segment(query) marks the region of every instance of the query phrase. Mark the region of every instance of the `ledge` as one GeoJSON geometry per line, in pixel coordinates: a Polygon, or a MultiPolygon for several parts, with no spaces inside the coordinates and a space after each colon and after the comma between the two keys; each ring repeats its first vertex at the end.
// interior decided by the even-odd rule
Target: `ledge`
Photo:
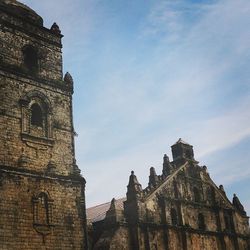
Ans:
{"type": "Polygon", "coordinates": [[[27,133],[22,133],[21,135],[21,139],[26,142],[29,142],[38,144],[47,146],[52,147],[54,144],[54,140],[51,138],[41,137],[37,137],[27,133]]]}

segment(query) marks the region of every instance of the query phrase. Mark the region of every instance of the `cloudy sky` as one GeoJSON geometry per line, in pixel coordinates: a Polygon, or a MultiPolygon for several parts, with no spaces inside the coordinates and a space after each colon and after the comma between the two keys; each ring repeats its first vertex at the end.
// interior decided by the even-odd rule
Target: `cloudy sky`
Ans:
{"type": "Polygon", "coordinates": [[[78,135],[76,139],[77,161],[87,182],[86,192],[87,207],[125,195],[130,171],[134,170],[140,182],[145,187],[148,181],[149,167],[154,166],[160,175],[162,167],[162,159],[164,152],[171,156],[170,146],[176,142],[180,137],[194,146],[196,159],[203,165],[207,165],[211,176],[217,185],[223,184],[231,201],[233,192],[237,194],[250,214],[250,72],[250,0],[244,0],[122,0],[46,0],[40,1],[22,0],[44,18],[45,26],[49,28],[55,20],[63,32],[64,73],[68,71],[73,75],[75,83],[74,104],[74,124],[78,135]]]}

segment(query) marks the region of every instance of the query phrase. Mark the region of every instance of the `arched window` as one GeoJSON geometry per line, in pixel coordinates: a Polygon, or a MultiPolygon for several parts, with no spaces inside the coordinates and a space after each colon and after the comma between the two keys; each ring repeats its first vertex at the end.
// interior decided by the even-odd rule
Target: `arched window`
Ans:
{"type": "Polygon", "coordinates": [[[48,198],[46,194],[45,193],[41,193],[38,198],[38,214],[39,224],[45,224],[45,225],[49,224],[48,207],[48,198]]]}
{"type": "Polygon", "coordinates": [[[37,232],[43,235],[43,237],[44,237],[49,234],[51,230],[51,226],[53,225],[53,213],[52,215],[53,209],[53,200],[50,199],[47,193],[41,192],[36,196],[32,198],[33,208],[33,226],[37,232]]]}
{"type": "Polygon", "coordinates": [[[41,144],[41,143],[45,145],[52,146],[54,142],[53,138],[52,115],[51,102],[50,104],[49,100],[46,95],[38,91],[32,91],[27,93],[21,98],[19,102],[21,106],[21,112],[22,116],[21,121],[21,136],[23,141],[36,142],[41,144]]]}
{"type": "Polygon", "coordinates": [[[173,208],[171,210],[171,217],[172,225],[178,225],[178,218],[176,210],[173,208]]]}
{"type": "Polygon", "coordinates": [[[37,72],[38,66],[38,55],[36,50],[31,46],[26,46],[23,50],[24,61],[24,65],[25,65],[27,69],[34,73],[37,72]]]}
{"type": "Polygon", "coordinates": [[[195,202],[200,202],[201,198],[200,197],[200,193],[197,187],[195,187],[193,188],[194,198],[195,202]]]}
{"type": "Polygon", "coordinates": [[[36,103],[34,103],[31,107],[31,116],[30,120],[31,124],[32,125],[40,127],[43,127],[43,115],[41,107],[36,103]]]}
{"type": "Polygon", "coordinates": [[[205,222],[204,215],[200,213],[199,212],[198,219],[198,228],[201,230],[205,230],[205,222]]]}

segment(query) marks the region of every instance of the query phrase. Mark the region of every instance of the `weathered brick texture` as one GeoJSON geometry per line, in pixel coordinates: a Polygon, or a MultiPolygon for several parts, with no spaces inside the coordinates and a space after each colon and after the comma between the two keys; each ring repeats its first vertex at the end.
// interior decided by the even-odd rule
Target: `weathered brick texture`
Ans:
{"type": "Polygon", "coordinates": [[[85,180],[81,175],[75,161],[74,142],[74,133],[72,117],[72,106],[73,80],[69,74],[63,79],[62,71],[61,34],[58,26],[54,24],[51,29],[44,28],[42,18],[26,6],[18,2],[1,0],[0,5],[0,153],[0,249],[12,250],[47,249],[87,249],[85,205],[85,180]]]}
{"type": "Polygon", "coordinates": [[[229,201],[224,191],[223,186],[217,187],[210,177],[205,166],[200,166],[195,159],[192,146],[180,140],[172,146],[173,160],[171,163],[165,154],[163,164],[162,175],[157,175],[153,166],[150,170],[149,183],[147,187],[143,190],[132,170],[127,188],[127,197],[116,201],[113,199],[108,210],[106,204],[87,209],[90,223],[89,228],[91,243],[94,249],[103,249],[149,250],[165,249],[170,250],[250,250],[250,232],[248,218],[242,205],[235,194],[232,202],[229,201]],[[124,206],[120,206],[122,201],[124,201],[124,206]]]}

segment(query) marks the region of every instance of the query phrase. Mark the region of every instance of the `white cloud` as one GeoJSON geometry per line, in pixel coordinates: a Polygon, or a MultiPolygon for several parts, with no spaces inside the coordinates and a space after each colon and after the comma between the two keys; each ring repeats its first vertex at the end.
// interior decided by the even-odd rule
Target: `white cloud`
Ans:
{"type": "MultiPolygon", "coordinates": [[[[182,13],[170,12],[168,7],[167,14],[163,17],[156,14],[151,15],[156,29],[161,26],[181,34],[175,34],[175,44],[161,36],[156,48],[152,48],[148,55],[148,62],[140,65],[133,64],[122,68],[117,68],[110,74],[104,75],[102,87],[94,98],[93,113],[98,116],[98,125],[88,140],[92,142],[86,146],[86,142],[83,137],[79,138],[78,149],[83,144],[87,155],[96,152],[98,161],[93,160],[84,162],[84,157],[80,158],[82,162],[89,181],[90,202],[99,200],[98,188],[105,183],[106,195],[125,194],[124,189],[131,169],[136,170],[137,175],[141,176],[142,182],[146,184],[148,165],[153,164],[160,165],[163,150],[168,150],[170,145],[176,141],[179,137],[183,137],[196,146],[197,156],[201,157],[219,150],[232,146],[250,135],[250,117],[247,107],[249,107],[250,101],[248,96],[242,97],[235,100],[232,96],[228,96],[228,100],[233,100],[234,105],[228,105],[226,101],[222,100],[221,112],[217,112],[214,102],[220,103],[220,98],[227,98],[223,91],[224,87],[226,93],[229,83],[237,92],[237,84],[241,87],[240,83],[226,82],[225,78],[235,70],[240,62],[249,62],[248,51],[250,33],[244,28],[249,21],[250,12],[249,5],[246,1],[220,1],[204,8],[200,7],[202,12],[196,21],[188,25],[183,23],[182,13]],[[102,183],[98,184],[93,177],[91,169],[97,169],[102,183]],[[165,25],[167,19],[173,19],[169,24],[165,25]],[[185,37],[180,36],[185,28],[185,37]],[[123,146],[125,150],[116,150],[123,146]],[[114,191],[113,186],[119,187],[114,191]],[[98,158],[98,151],[102,155],[98,158]]],[[[227,183],[234,181],[233,177],[245,178],[233,172],[227,172],[225,178],[219,177],[227,183]]],[[[88,134],[88,129],[93,132],[94,119],[90,121],[90,127],[84,126],[84,119],[78,127],[88,134]]],[[[156,30],[139,39],[150,39],[146,36],[153,36],[160,31],[156,30]]],[[[241,74],[244,69],[240,69],[237,74],[241,74]]]]}
{"type": "MultiPolygon", "coordinates": [[[[77,77],[75,99],[80,100],[73,106],[80,116],[75,117],[75,123],[79,136],[77,140],[77,160],[87,180],[87,197],[89,205],[110,199],[114,196],[125,195],[129,173],[133,168],[144,185],[147,183],[148,167],[152,164],[157,166],[161,165],[161,157],[178,138],[182,137],[195,146],[197,158],[209,155],[213,158],[213,153],[236,144],[250,135],[250,115],[248,111],[250,103],[249,92],[250,33],[248,29],[250,22],[250,4],[248,0],[219,0],[192,4],[188,1],[157,1],[146,18],[141,21],[137,39],[130,39],[129,31],[125,43],[122,36],[116,39],[119,35],[110,31],[114,21],[119,23],[119,13],[110,16],[103,14],[102,5],[97,1],[49,1],[37,2],[25,0],[24,2],[38,10],[47,23],[58,22],[65,36],[64,43],[64,59],[77,77]],[[91,63],[98,66],[92,68],[94,76],[84,76],[91,63]],[[96,39],[104,39],[100,42],[103,46],[97,52],[93,44],[96,39]],[[88,98],[87,106],[82,105],[82,97],[88,98]],[[106,36],[96,36],[100,32],[107,32],[106,36]],[[96,53],[95,62],[91,61],[96,53]],[[100,187],[103,191],[100,195],[100,187]]],[[[233,183],[235,178],[246,178],[241,174],[236,172],[230,166],[225,173],[223,166],[217,173],[220,182],[233,183]]]]}

